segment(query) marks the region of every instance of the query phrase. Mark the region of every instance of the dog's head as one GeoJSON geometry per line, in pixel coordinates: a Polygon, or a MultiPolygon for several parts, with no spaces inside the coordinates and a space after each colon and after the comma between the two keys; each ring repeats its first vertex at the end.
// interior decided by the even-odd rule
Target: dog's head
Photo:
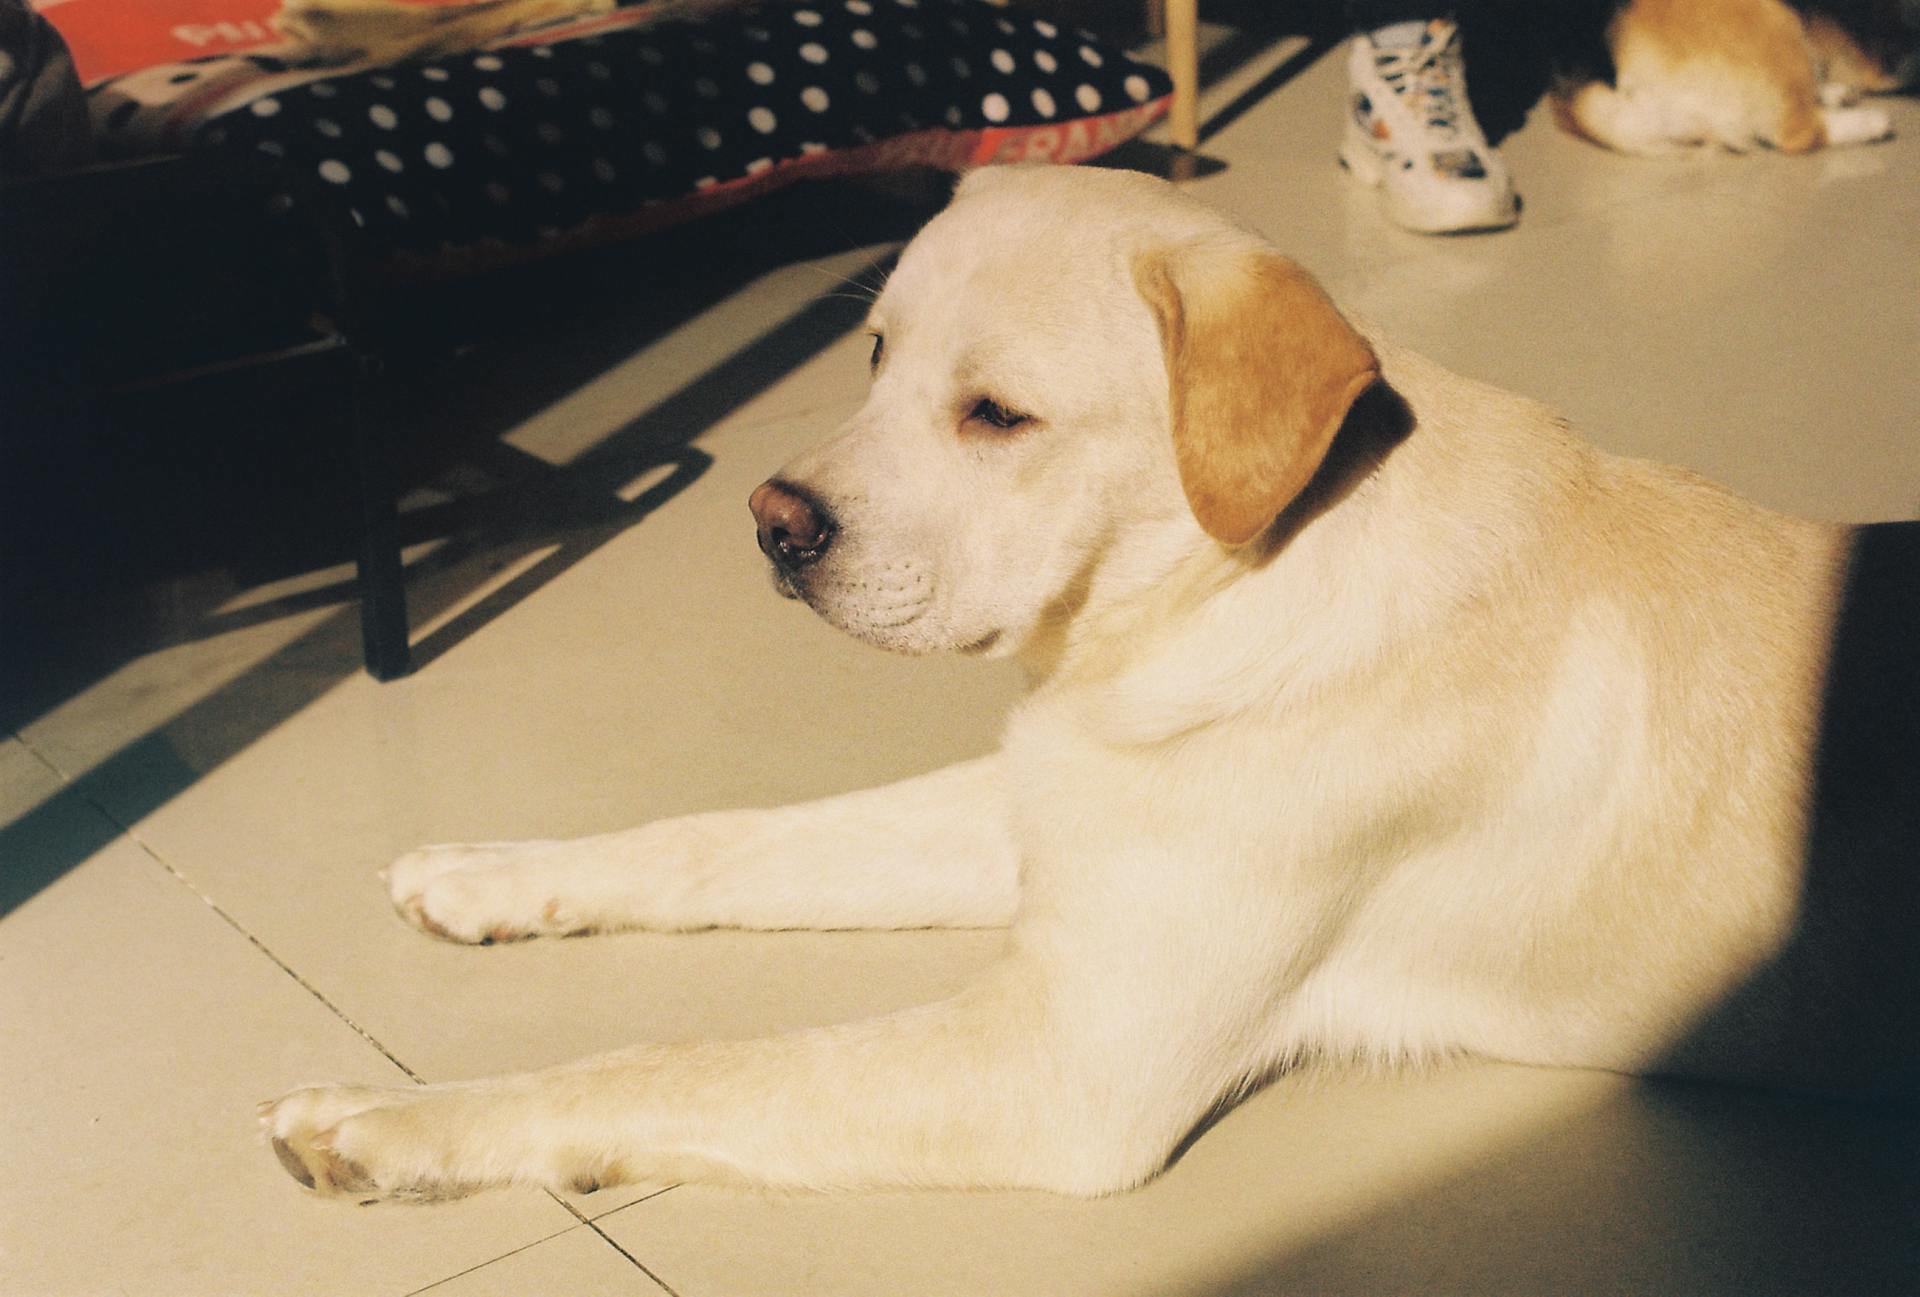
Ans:
{"type": "Polygon", "coordinates": [[[873,378],[869,400],[837,435],[755,490],[751,505],[778,584],[836,626],[887,649],[1014,653],[1049,622],[1151,583],[1194,546],[1240,546],[1262,535],[1313,475],[1353,401],[1379,374],[1373,352],[1307,275],[1252,234],[1159,181],[1137,174],[1075,168],[1021,167],[977,171],[906,250],[869,316],[873,378]]]}

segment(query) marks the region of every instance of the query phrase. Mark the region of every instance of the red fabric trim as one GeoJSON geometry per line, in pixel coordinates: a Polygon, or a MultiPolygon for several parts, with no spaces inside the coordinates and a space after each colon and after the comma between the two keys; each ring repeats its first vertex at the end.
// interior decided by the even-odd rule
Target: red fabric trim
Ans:
{"type": "Polygon", "coordinates": [[[279,0],[75,0],[43,1],[34,5],[55,28],[70,49],[79,78],[85,86],[132,71],[209,55],[241,53],[277,44],[284,40],[271,22],[280,9],[279,0]]]}
{"type": "Polygon", "coordinates": [[[995,128],[986,128],[976,133],[976,142],[969,158],[969,164],[973,166],[988,165],[992,160],[995,151],[1004,132],[995,128]]]}
{"type": "MultiPolygon", "coordinates": [[[[274,21],[281,9],[281,0],[33,0],[33,5],[55,27],[71,51],[79,78],[85,86],[134,71],[211,55],[265,52],[296,59],[302,51],[279,32],[274,21]]],[[[641,4],[597,18],[574,22],[492,44],[535,45],[654,20],[662,15],[659,4],[641,4]]],[[[482,0],[394,0],[423,9],[454,8],[477,4],[482,0]]]]}

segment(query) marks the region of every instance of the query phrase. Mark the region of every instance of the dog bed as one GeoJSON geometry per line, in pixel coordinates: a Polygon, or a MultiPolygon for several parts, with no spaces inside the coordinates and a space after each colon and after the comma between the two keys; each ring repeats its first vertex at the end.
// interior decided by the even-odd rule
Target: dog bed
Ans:
{"type": "Polygon", "coordinates": [[[462,272],[660,228],[804,177],[926,165],[947,170],[1015,160],[1084,161],[1138,134],[1167,109],[1169,79],[1090,34],[972,0],[789,0],[783,3],[633,5],[497,35],[476,47],[347,68],[287,48],[209,54],[100,77],[87,91],[96,134],[110,156],[211,149],[270,176],[270,212],[316,214],[380,257],[428,273],[462,272]]]}

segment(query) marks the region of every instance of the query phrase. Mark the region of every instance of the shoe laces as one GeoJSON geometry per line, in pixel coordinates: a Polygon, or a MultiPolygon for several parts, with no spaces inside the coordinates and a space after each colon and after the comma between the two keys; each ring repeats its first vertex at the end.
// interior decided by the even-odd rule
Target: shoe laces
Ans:
{"type": "Polygon", "coordinates": [[[1411,94],[1409,106],[1431,132],[1443,139],[1452,139],[1460,135],[1460,118],[1466,102],[1464,61],[1461,53],[1458,26],[1450,21],[1438,20],[1429,23],[1418,45],[1406,48],[1376,47],[1373,55],[1376,73],[1404,100],[1411,94]]]}

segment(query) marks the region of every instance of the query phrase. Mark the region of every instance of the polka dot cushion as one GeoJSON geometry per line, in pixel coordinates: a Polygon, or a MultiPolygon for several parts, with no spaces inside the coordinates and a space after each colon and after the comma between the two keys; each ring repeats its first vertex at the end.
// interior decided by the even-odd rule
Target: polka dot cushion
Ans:
{"type": "Polygon", "coordinates": [[[1166,109],[1168,78],[1088,35],[974,0],[801,0],[744,5],[698,22],[648,22],[643,10],[620,11],[509,39],[481,50],[343,75],[255,55],[220,57],[144,70],[95,88],[92,107],[103,138],[122,153],[182,147],[219,149],[271,170],[278,214],[309,204],[376,251],[418,268],[465,269],[657,228],[804,176],[927,164],[950,170],[1014,160],[1082,161],[1139,133],[1166,109]]]}

